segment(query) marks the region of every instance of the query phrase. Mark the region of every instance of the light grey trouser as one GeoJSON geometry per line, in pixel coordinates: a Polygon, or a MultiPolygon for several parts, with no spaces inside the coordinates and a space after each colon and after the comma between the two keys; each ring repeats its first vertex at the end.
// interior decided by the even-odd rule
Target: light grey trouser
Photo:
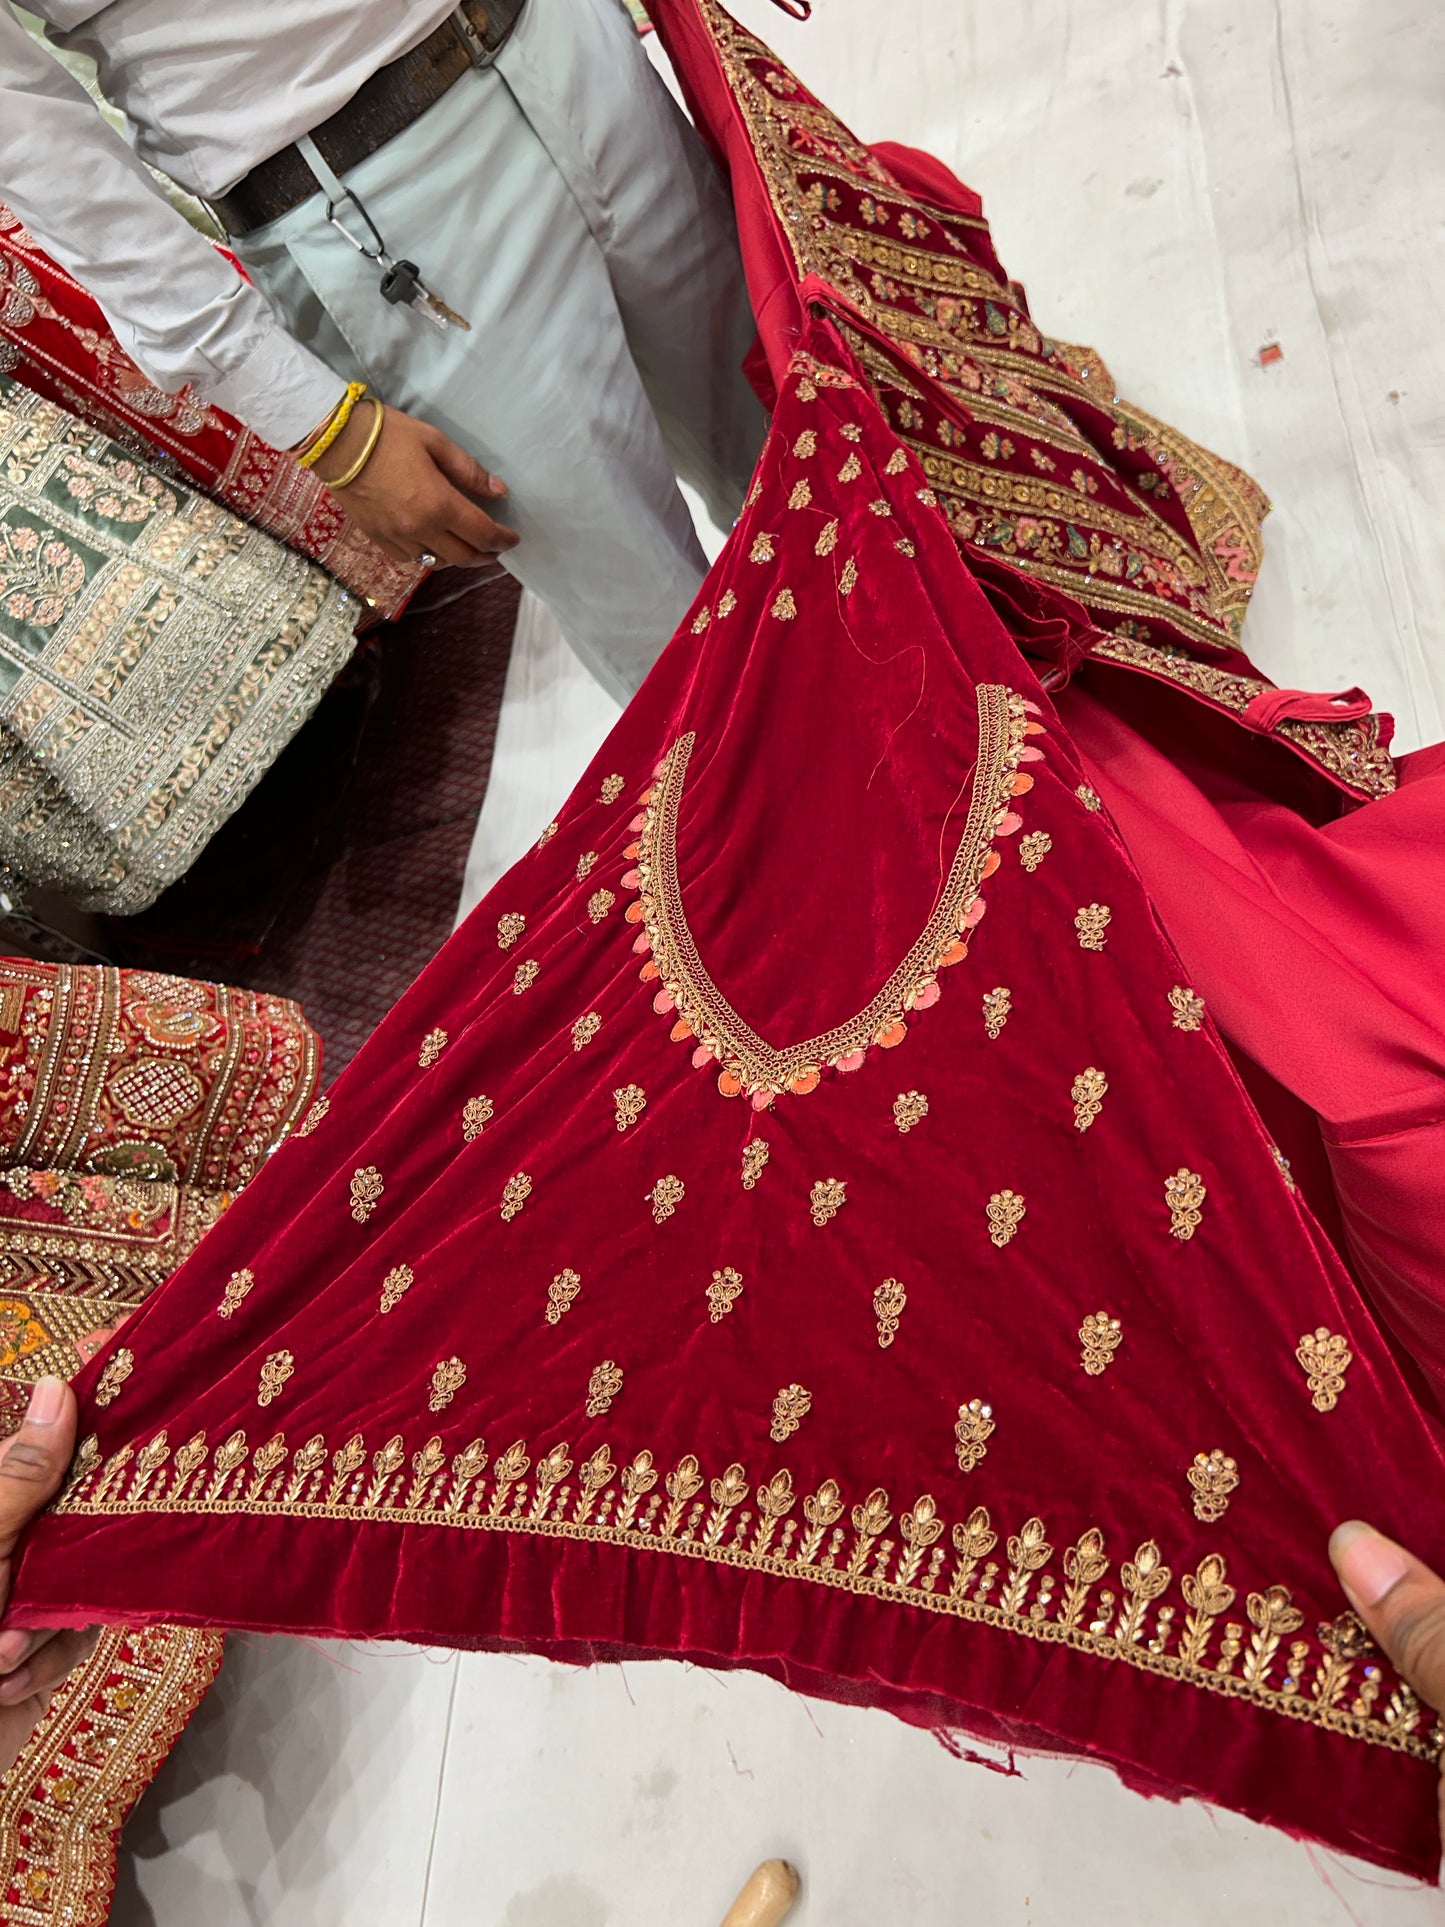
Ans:
{"type": "MultiPolygon", "coordinates": [[[[387,401],[440,427],[511,487],[497,512],[522,538],[505,565],[548,604],[585,665],[619,701],[631,696],[694,596],[707,566],[675,476],[695,485],[721,528],[735,518],[763,434],[763,413],[738,368],[753,334],[729,199],[715,168],[652,68],[619,0],[530,0],[494,68],[465,75],[422,118],[346,175],[396,257],[415,260],[425,282],[473,324],[441,334],[424,317],[379,298],[378,271],[326,223],[321,194],[239,242],[237,250],[291,332],[348,379],[366,379],[387,401]]],[[[349,204],[339,212],[353,232],[362,228],[349,204]]]]}

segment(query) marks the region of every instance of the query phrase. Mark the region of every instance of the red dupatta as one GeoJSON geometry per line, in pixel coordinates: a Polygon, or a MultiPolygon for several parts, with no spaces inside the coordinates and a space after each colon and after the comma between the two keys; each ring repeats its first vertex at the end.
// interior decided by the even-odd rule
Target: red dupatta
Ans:
{"type": "MultiPolygon", "coordinates": [[[[525,1649],[570,1659],[653,1654],[756,1667],[806,1689],[1008,1741],[1103,1757],[1145,1790],[1197,1794],[1392,1865],[1423,1872],[1434,1863],[1434,1726],[1345,1612],[1324,1552],[1329,1527],[1354,1511],[1438,1556],[1441,1441],[1271,1145],[1018,644],[1053,619],[1051,604],[981,586],[917,438],[947,416],[925,367],[907,375],[923,420],[900,434],[853,313],[791,269],[758,289],[778,406],[745,513],[684,626],[553,824],[435,960],[269,1168],[83,1382],[85,1438],[68,1491],[22,1552],[12,1618],[27,1625],[124,1616],[525,1649]]],[[[847,172],[836,124],[707,0],[667,0],[659,19],[703,121],[732,164],[749,261],[779,246],[750,133],[758,88],[813,115],[811,141],[847,172]]],[[[1288,748],[1311,782],[1331,782],[1329,739],[1288,748]]],[[[1196,619],[1189,580],[1159,620],[1196,619]]]]}

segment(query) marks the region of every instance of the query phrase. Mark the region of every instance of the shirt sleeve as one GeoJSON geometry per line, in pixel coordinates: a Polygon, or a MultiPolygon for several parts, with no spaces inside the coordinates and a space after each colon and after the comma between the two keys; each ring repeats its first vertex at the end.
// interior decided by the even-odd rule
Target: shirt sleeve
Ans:
{"type": "Polygon", "coordinates": [[[292,446],[325,417],[345,388],[341,378],[284,331],[262,295],[168,203],[138,159],[105,122],[82,87],[27,33],[4,0],[0,0],[0,195],[45,249],[97,299],[122,346],[156,386],[171,393],[190,383],[202,398],[237,416],[262,438],[280,447],[292,446]]]}

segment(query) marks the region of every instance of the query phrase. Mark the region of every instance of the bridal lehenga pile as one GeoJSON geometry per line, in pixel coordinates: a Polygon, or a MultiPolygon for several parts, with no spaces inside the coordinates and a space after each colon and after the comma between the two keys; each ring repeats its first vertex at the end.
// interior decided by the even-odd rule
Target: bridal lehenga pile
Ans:
{"type": "MultiPolygon", "coordinates": [[[[1237,648],[1266,504],[1248,477],[1117,398],[1097,355],[1045,337],[999,266],[975,197],[923,154],[863,146],[713,0],[667,0],[654,11],[697,118],[733,180],[773,422],[742,517],[681,630],[567,802],[183,1266],[85,1371],[81,1448],[65,1493],[24,1550],[16,1591],[20,1621],[305,1631],[592,1658],[665,1655],[765,1671],[800,1689],[1005,1742],[1104,1759],[1144,1791],[1197,1795],[1402,1869],[1433,1864],[1437,1727],[1346,1611],[1324,1551],[1333,1524],[1359,1514],[1438,1556],[1441,1480],[1440,1058],[1437,762],[1392,756],[1366,699],[1275,689],[1237,648]]],[[[180,1101],[189,993],[156,980],[143,1070],[159,1106],[180,1101]]]]}

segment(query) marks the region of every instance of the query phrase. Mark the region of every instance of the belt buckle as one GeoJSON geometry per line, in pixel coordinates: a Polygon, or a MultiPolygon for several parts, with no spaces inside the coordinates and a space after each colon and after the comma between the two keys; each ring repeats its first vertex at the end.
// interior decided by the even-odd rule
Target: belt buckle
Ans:
{"type": "Polygon", "coordinates": [[[500,41],[497,47],[488,47],[463,5],[457,5],[449,17],[450,23],[464,46],[474,69],[483,70],[492,65],[500,48],[500,41]]]}

